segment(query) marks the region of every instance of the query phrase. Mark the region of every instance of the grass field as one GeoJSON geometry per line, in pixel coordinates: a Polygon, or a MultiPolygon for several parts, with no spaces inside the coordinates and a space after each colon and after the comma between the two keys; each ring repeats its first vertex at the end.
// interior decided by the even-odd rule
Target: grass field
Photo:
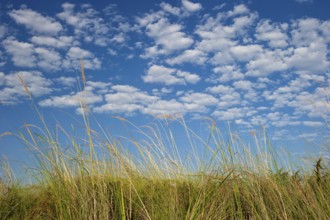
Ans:
{"type": "MultiPolygon", "coordinates": [[[[314,162],[314,170],[300,170],[296,172],[286,170],[279,165],[269,146],[258,146],[258,153],[251,153],[249,146],[229,138],[229,141],[223,142],[218,129],[212,124],[209,138],[203,142],[205,150],[209,156],[207,160],[197,156],[189,161],[198,160],[197,170],[189,167],[190,162],[182,160],[179,155],[171,133],[163,134],[158,130],[150,127],[143,133],[145,140],[140,141],[130,140],[139,153],[131,155],[120,142],[108,137],[99,142],[99,136],[90,129],[87,115],[84,119],[86,127],[86,139],[79,140],[69,137],[71,141],[70,149],[65,151],[47,128],[41,129],[44,134],[37,134],[32,126],[25,126],[27,136],[22,133],[18,136],[33,152],[38,163],[37,182],[31,185],[20,185],[6,164],[2,165],[2,181],[0,187],[0,219],[330,219],[330,172],[321,158],[314,162]],[[164,142],[173,144],[164,147],[164,142]]],[[[192,139],[194,132],[185,127],[188,136],[192,139]]],[[[193,146],[190,152],[197,151],[193,146]]],[[[182,127],[186,124],[181,121],[182,127]]]]}
{"type": "Polygon", "coordinates": [[[183,119],[164,115],[160,126],[135,127],[124,118],[116,118],[135,128],[143,138],[137,140],[129,138],[125,141],[135,148],[134,154],[128,151],[124,143],[108,135],[95,132],[91,127],[88,114],[83,114],[84,136],[79,138],[60,128],[60,132],[66,136],[69,144],[64,149],[57,135],[50,131],[38,110],[37,111],[44,126],[40,128],[30,125],[25,125],[24,130],[16,135],[35,156],[37,167],[33,174],[36,181],[31,184],[20,184],[6,163],[2,164],[0,188],[0,219],[205,219],[330,219],[330,171],[328,162],[321,158],[312,161],[313,166],[298,170],[290,169],[290,163],[285,165],[272,147],[266,135],[259,137],[255,132],[251,133],[254,145],[245,143],[231,132],[227,138],[223,138],[215,123],[211,122],[209,129],[209,136],[204,140],[188,127],[183,119]],[[190,147],[188,157],[181,156],[172,131],[166,127],[169,121],[175,121],[181,125],[190,147]],[[200,155],[201,147],[205,153],[200,155]]]}

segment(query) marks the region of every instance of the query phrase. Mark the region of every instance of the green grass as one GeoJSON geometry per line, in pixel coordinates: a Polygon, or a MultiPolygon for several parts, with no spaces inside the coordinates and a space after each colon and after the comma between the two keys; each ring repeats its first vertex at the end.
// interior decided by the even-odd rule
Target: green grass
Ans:
{"type": "MultiPolygon", "coordinates": [[[[165,125],[174,119],[168,118],[163,121],[163,127],[146,127],[145,130],[135,127],[145,138],[141,140],[128,140],[136,147],[138,154],[132,154],[116,139],[106,136],[102,139],[89,126],[88,116],[84,116],[86,134],[84,139],[73,138],[64,131],[71,143],[65,151],[48,128],[40,129],[29,125],[25,126],[26,132],[21,132],[18,136],[35,155],[38,166],[37,175],[39,180],[32,185],[20,185],[6,163],[2,167],[2,180],[0,186],[0,219],[330,219],[330,172],[322,159],[315,161],[314,170],[301,170],[295,173],[290,170],[285,171],[281,166],[267,140],[259,141],[256,136],[258,153],[252,153],[249,146],[240,141],[234,134],[230,134],[229,141],[224,142],[218,129],[212,124],[209,137],[204,141],[188,128],[183,120],[175,120],[183,126],[191,145],[190,152],[196,152],[193,142],[196,137],[205,149],[205,158],[196,157],[182,160],[175,142],[175,137],[165,125]],[[197,170],[188,166],[196,166],[198,160],[197,170]],[[263,142],[267,146],[260,146],[263,142]]],[[[124,122],[130,124],[126,119],[118,118],[124,122]]]]}
{"type": "MultiPolygon", "coordinates": [[[[88,113],[83,111],[82,121],[84,125],[84,137],[78,137],[58,126],[56,132],[51,132],[39,111],[35,109],[44,127],[40,128],[27,124],[16,136],[34,153],[37,166],[33,171],[34,184],[20,184],[7,163],[2,164],[0,187],[0,219],[170,219],[318,219],[330,219],[330,168],[322,158],[314,161],[314,167],[306,167],[298,172],[294,171],[292,162],[287,162],[288,158],[281,158],[272,147],[264,131],[261,136],[251,131],[251,136],[255,141],[251,144],[245,142],[232,132],[226,140],[212,120],[207,138],[200,137],[188,127],[183,119],[163,115],[160,124],[150,125],[140,128],[121,118],[116,118],[128,126],[132,126],[139,134],[140,140],[131,137],[122,141],[109,135],[101,129],[102,135],[91,129],[88,113]],[[183,157],[175,135],[170,128],[170,123],[179,123],[182,128],[182,135],[186,137],[189,154],[183,157]],[[64,146],[59,140],[59,133],[66,137],[67,141],[64,146]],[[134,147],[134,153],[127,149],[134,147]]],[[[22,82],[28,93],[27,86],[22,82]]]]}

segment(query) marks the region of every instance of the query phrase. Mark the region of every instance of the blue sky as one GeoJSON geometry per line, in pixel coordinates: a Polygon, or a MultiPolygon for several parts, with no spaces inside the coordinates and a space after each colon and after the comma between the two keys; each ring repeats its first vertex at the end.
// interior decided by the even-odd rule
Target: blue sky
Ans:
{"type": "MultiPolygon", "coordinates": [[[[233,1],[130,1],[126,0],[86,2],[76,1],[59,1],[49,2],[38,0],[26,2],[16,0],[0,2],[0,133],[19,130],[24,123],[39,124],[38,120],[17,74],[24,80],[33,98],[33,102],[45,116],[51,127],[58,121],[65,127],[75,123],[67,114],[80,118],[80,103],[84,99],[94,117],[107,129],[120,133],[119,123],[110,117],[117,116],[124,117],[141,126],[160,114],[183,115],[193,129],[202,130],[204,117],[211,117],[222,126],[230,125],[243,134],[264,125],[275,145],[283,147],[294,153],[320,152],[314,147],[328,135],[324,125],[329,117],[330,70],[329,53],[330,31],[329,0],[233,1]],[[79,84],[81,58],[84,62],[87,84],[83,91],[79,84]]],[[[15,161],[26,159],[26,153],[14,137],[5,136],[0,139],[0,155],[15,161]]]]}

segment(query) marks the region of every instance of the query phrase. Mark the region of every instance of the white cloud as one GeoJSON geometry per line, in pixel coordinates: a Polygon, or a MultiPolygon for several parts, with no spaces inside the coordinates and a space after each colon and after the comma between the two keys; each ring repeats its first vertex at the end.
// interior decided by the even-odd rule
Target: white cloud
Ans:
{"type": "Polygon", "coordinates": [[[34,36],[30,39],[32,43],[37,45],[50,47],[61,48],[66,48],[73,45],[78,45],[79,43],[74,41],[74,38],[71,36],[61,36],[54,38],[56,37],[46,36],[34,36]]]}
{"type": "MultiPolygon", "coordinates": [[[[97,113],[104,113],[111,112],[128,114],[130,115],[139,112],[143,114],[149,114],[157,116],[163,114],[170,115],[192,113],[204,113],[208,111],[210,106],[214,106],[219,102],[216,98],[211,95],[204,93],[192,92],[180,94],[178,99],[162,100],[159,96],[151,95],[135,87],[127,85],[115,85],[111,87],[112,91],[105,95],[106,104],[96,107],[92,110],[97,113]]],[[[172,92],[167,90],[166,90],[165,93],[172,92]]]]}
{"type": "Polygon", "coordinates": [[[227,17],[233,17],[239,15],[247,14],[251,11],[243,4],[242,4],[235,6],[233,10],[227,12],[227,17]]]}
{"type": "Polygon", "coordinates": [[[202,9],[202,5],[199,3],[194,3],[187,0],[183,0],[181,1],[184,8],[190,12],[196,12],[202,9]]]}
{"type": "Polygon", "coordinates": [[[55,82],[63,85],[67,87],[70,87],[74,86],[75,83],[78,84],[78,78],[70,77],[60,76],[62,77],[57,78],[53,80],[55,82]]]}
{"type": "Polygon", "coordinates": [[[173,92],[173,88],[168,88],[164,87],[160,89],[153,89],[152,92],[155,96],[160,96],[158,97],[163,96],[165,95],[173,92]]]}
{"type": "MultiPolygon", "coordinates": [[[[248,36],[249,34],[247,32],[250,26],[254,24],[258,16],[256,13],[251,13],[244,5],[238,6],[235,13],[239,17],[226,17],[226,13],[220,12],[215,17],[207,16],[203,20],[201,24],[196,27],[195,33],[199,35],[202,41],[196,43],[199,50],[207,52],[217,52],[213,59],[212,63],[217,65],[222,64],[228,64],[234,60],[229,52],[229,47],[239,46],[237,42],[242,41],[247,44],[252,41],[248,36]],[[227,23],[229,19],[231,22],[227,23]]],[[[244,48],[237,48],[237,54],[235,48],[233,52],[239,56],[239,50],[244,48]]]]}
{"type": "Polygon", "coordinates": [[[292,44],[293,44],[298,47],[308,46],[311,42],[317,42],[322,41],[322,39],[319,33],[319,29],[321,25],[321,23],[318,19],[314,18],[303,18],[305,19],[300,19],[292,21],[292,28],[291,32],[292,38],[292,44]]]}
{"type": "Polygon", "coordinates": [[[324,88],[320,87],[316,88],[314,92],[311,92],[303,91],[296,95],[294,99],[291,100],[287,105],[293,108],[294,108],[296,116],[297,115],[306,115],[312,118],[318,117],[327,118],[329,117],[329,114],[330,104],[327,97],[329,97],[330,91],[328,88],[324,88]]]}
{"type": "Polygon", "coordinates": [[[149,95],[145,92],[141,91],[133,86],[125,85],[115,85],[111,88],[116,92],[106,94],[105,96],[106,104],[99,106],[94,108],[93,111],[99,113],[104,113],[111,112],[131,114],[136,111],[143,111],[148,105],[157,101],[159,97],[149,95]]]}
{"type": "Polygon", "coordinates": [[[262,47],[259,45],[247,45],[241,46],[243,45],[239,45],[230,48],[230,51],[234,59],[235,59],[238,61],[245,62],[250,60],[254,58],[259,54],[262,52],[262,47]]]}
{"type": "Polygon", "coordinates": [[[279,127],[293,126],[297,126],[301,125],[301,122],[296,120],[298,119],[297,118],[293,116],[291,116],[287,114],[281,114],[281,116],[279,120],[273,121],[271,123],[272,126],[279,127]]]}
{"type": "Polygon", "coordinates": [[[287,70],[288,66],[284,59],[287,55],[288,51],[274,50],[276,51],[266,51],[253,60],[249,61],[247,65],[246,66],[247,70],[248,70],[246,74],[248,76],[259,77],[266,76],[274,72],[287,70]]]}
{"type": "Polygon", "coordinates": [[[258,23],[258,25],[256,29],[256,34],[255,34],[257,39],[263,41],[267,41],[269,46],[275,48],[282,48],[288,46],[288,41],[289,39],[286,33],[286,32],[288,28],[288,24],[285,23],[281,24],[271,24],[271,20],[263,20],[258,23]]]}
{"type": "Polygon", "coordinates": [[[306,126],[313,127],[320,127],[324,125],[322,122],[314,121],[303,121],[302,124],[306,126]]]}
{"type": "Polygon", "coordinates": [[[327,20],[325,21],[321,24],[319,28],[321,33],[322,33],[323,36],[322,36],[327,43],[329,43],[330,41],[330,20],[327,20]]]}
{"type": "MultiPolygon", "coordinates": [[[[253,25],[258,17],[258,14],[256,13],[251,13],[247,15],[234,18],[233,21],[234,22],[232,26],[234,32],[241,34],[243,37],[243,35],[249,27],[253,25]]],[[[244,38],[243,39],[244,41],[244,38]]]]}
{"type": "Polygon", "coordinates": [[[178,70],[176,73],[177,76],[185,81],[185,83],[188,83],[195,84],[199,81],[200,81],[201,78],[197,74],[191,73],[184,71],[178,70]]]}
{"type": "Polygon", "coordinates": [[[99,93],[104,93],[109,92],[109,88],[112,84],[111,82],[107,82],[95,81],[88,81],[86,82],[87,86],[89,86],[95,89],[97,89],[96,92],[99,93]]]}
{"type": "Polygon", "coordinates": [[[131,93],[138,92],[139,90],[139,89],[129,85],[115,85],[111,88],[119,92],[127,93],[131,93]]]}
{"type": "Polygon", "coordinates": [[[242,102],[241,97],[239,93],[235,91],[235,92],[227,94],[224,94],[220,96],[219,97],[220,100],[217,106],[219,110],[220,109],[227,109],[229,107],[237,105],[242,104],[242,102]]]}
{"type": "Polygon", "coordinates": [[[239,93],[233,88],[229,86],[221,85],[217,85],[219,86],[209,87],[205,90],[212,93],[218,95],[218,101],[217,108],[220,109],[226,109],[226,108],[240,104],[241,104],[241,97],[239,93]]]}
{"type": "Polygon", "coordinates": [[[232,65],[224,65],[226,66],[222,66],[216,67],[213,69],[213,72],[217,74],[215,75],[213,75],[214,80],[216,81],[223,82],[227,82],[229,81],[243,79],[244,77],[244,76],[241,72],[240,68],[238,66],[232,65]]]}
{"type": "Polygon", "coordinates": [[[199,50],[194,49],[192,50],[186,50],[181,54],[176,57],[170,58],[166,60],[167,63],[171,65],[180,64],[187,62],[188,63],[193,63],[201,65],[205,64],[207,58],[205,53],[199,50]]]}
{"type": "Polygon", "coordinates": [[[142,113],[147,114],[153,115],[157,116],[165,114],[166,115],[173,115],[180,114],[182,115],[186,113],[186,111],[185,107],[183,103],[177,101],[177,100],[172,99],[170,100],[159,100],[153,103],[149,104],[147,108],[143,108],[141,111],[142,113]]]}
{"type": "Polygon", "coordinates": [[[81,60],[83,60],[84,66],[87,69],[99,69],[101,66],[101,61],[91,52],[87,50],[83,49],[79,47],[71,47],[68,51],[66,55],[66,59],[64,60],[63,61],[63,67],[67,69],[72,69],[72,68],[76,69],[80,69],[80,65],[81,60]]]}
{"type": "Polygon", "coordinates": [[[32,44],[24,42],[20,42],[13,38],[7,38],[2,42],[5,49],[7,53],[11,55],[13,63],[17,66],[22,67],[31,67],[29,68],[38,67],[47,71],[57,71],[63,68],[66,69],[80,69],[80,61],[83,60],[86,69],[99,69],[101,66],[101,62],[94,54],[89,51],[73,46],[67,51],[65,59],[62,58],[61,54],[54,49],[50,48],[37,47],[32,44]]]}
{"type": "Polygon", "coordinates": [[[61,57],[59,53],[53,50],[49,50],[45,48],[35,48],[35,53],[37,57],[37,61],[36,65],[41,68],[45,70],[52,71],[56,71],[61,69],[61,57]]]}
{"type": "Polygon", "coordinates": [[[170,4],[164,2],[163,1],[160,5],[161,8],[165,11],[169,13],[177,16],[181,16],[183,12],[182,12],[180,8],[171,6],[170,4]]]}
{"type": "Polygon", "coordinates": [[[217,33],[210,33],[212,32],[207,33],[203,32],[204,33],[200,32],[198,34],[203,37],[203,40],[199,42],[198,43],[197,49],[203,51],[208,52],[221,51],[225,50],[231,46],[235,45],[235,42],[231,40],[216,34],[217,33]]]}
{"type": "Polygon", "coordinates": [[[34,54],[34,47],[31,43],[20,42],[13,38],[6,38],[2,43],[7,53],[11,55],[13,63],[17,66],[24,67],[33,67],[37,64],[35,64],[36,60],[36,56],[34,54]]]}
{"type": "Polygon", "coordinates": [[[78,47],[71,47],[68,51],[67,56],[71,59],[75,59],[88,58],[92,58],[94,57],[93,53],[92,53],[89,51],[82,49],[78,47]]]}
{"type": "MultiPolygon", "coordinates": [[[[142,104],[151,103],[157,100],[157,98],[153,96],[151,96],[145,93],[138,90],[134,92],[122,92],[118,91],[117,93],[111,94],[106,94],[105,97],[106,101],[110,104],[115,104],[119,106],[119,108],[121,104],[142,104]]],[[[123,111],[125,111],[125,108],[122,108],[123,111]]]]}
{"type": "Polygon", "coordinates": [[[221,85],[217,85],[219,86],[210,87],[206,89],[208,91],[215,94],[230,94],[234,92],[235,91],[234,88],[233,88],[229,86],[221,85]]]}
{"type": "Polygon", "coordinates": [[[287,61],[287,62],[289,66],[302,71],[323,72],[327,70],[328,70],[329,66],[328,55],[327,47],[322,43],[314,42],[310,42],[310,45],[307,47],[299,47],[295,49],[294,48],[293,55],[285,60],[287,61]]]}
{"type": "MultiPolygon", "coordinates": [[[[88,43],[93,43],[99,46],[107,46],[110,42],[112,37],[115,42],[119,43],[118,36],[113,38],[111,30],[104,19],[100,16],[100,12],[99,12],[94,9],[88,4],[82,5],[79,12],[75,12],[75,5],[70,3],[62,4],[63,11],[57,14],[58,18],[64,21],[72,27],[74,28],[75,35],[82,39],[88,43]]],[[[110,21],[114,20],[118,20],[118,15],[114,15],[110,21]]],[[[119,31],[123,31],[121,30],[117,30],[117,35],[119,31]]],[[[120,41],[121,44],[124,41],[120,41]]],[[[120,21],[118,22],[122,25],[120,21]]]]}
{"type": "Polygon", "coordinates": [[[241,81],[236,81],[233,83],[234,87],[238,88],[236,89],[246,90],[250,90],[252,89],[252,85],[253,85],[250,81],[244,80],[239,80],[241,81]]]}
{"type": "Polygon", "coordinates": [[[245,116],[245,112],[247,112],[242,108],[228,108],[230,109],[220,111],[218,110],[214,111],[211,115],[221,120],[228,121],[232,120],[237,119],[243,118],[245,116]]]}
{"type": "Polygon", "coordinates": [[[137,17],[135,19],[139,27],[145,27],[149,24],[154,23],[158,20],[164,17],[165,15],[164,11],[160,10],[161,11],[152,12],[144,14],[143,16],[137,17]]]}
{"type": "Polygon", "coordinates": [[[234,64],[235,62],[234,58],[232,56],[229,52],[229,48],[225,49],[227,50],[220,51],[218,52],[211,58],[210,63],[217,66],[222,65],[230,66],[228,65],[230,64],[234,64]]]}
{"type": "Polygon", "coordinates": [[[196,74],[194,74],[186,72],[172,68],[168,68],[160,65],[153,65],[147,70],[147,74],[142,77],[143,81],[147,83],[159,83],[169,85],[180,84],[193,83],[191,84],[197,83],[200,79],[200,77],[196,74]]]}
{"type": "Polygon", "coordinates": [[[45,78],[40,72],[34,71],[29,72],[27,71],[21,71],[17,73],[13,73],[6,75],[4,73],[0,74],[0,81],[3,87],[0,91],[0,103],[5,104],[13,105],[18,103],[22,101],[21,99],[26,98],[28,94],[26,93],[25,89],[20,80],[18,74],[24,82],[28,89],[28,90],[33,97],[38,97],[46,95],[52,92],[52,87],[51,89],[52,81],[45,78]]]}
{"type": "Polygon", "coordinates": [[[151,58],[158,55],[167,55],[175,51],[181,50],[189,47],[194,43],[193,39],[185,34],[182,30],[182,26],[179,24],[170,24],[167,18],[162,17],[154,22],[150,22],[147,18],[140,19],[140,23],[146,23],[144,21],[149,22],[144,25],[146,28],[146,33],[150,38],[154,39],[155,43],[154,45],[146,49],[146,53],[144,56],[148,58],[151,58]]]}
{"type": "Polygon", "coordinates": [[[279,112],[271,112],[269,113],[268,113],[266,117],[271,121],[276,121],[280,120],[281,116],[281,113],[279,112]]]}
{"type": "Polygon", "coordinates": [[[208,106],[213,106],[217,104],[219,102],[218,99],[217,99],[211,95],[204,93],[188,93],[178,99],[183,102],[188,112],[205,112],[209,110],[205,107],[208,106]]]}
{"type": "Polygon", "coordinates": [[[53,96],[39,102],[39,105],[43,107],[56,107],[60,108],[69,107],[76,107],[83,106],[87,104],[90,105],[96,103],[101,102],[103,99],[102,95],[99,95],[95,94],[92,87],[86,87],[84,91],[81,91],[67,95],[53,96]]]}
{"type": "Polygon", "coordinates": [[[54,19],[50,17],[41,15],[41,14],[30,9],[24,8],[16,10],[12,10],[9,14],[16,22],[16,23],[24,25],[26,28],[32,31],[37,33],[55,35],[59,33],[63,28],[61,24],[54,19]]]}

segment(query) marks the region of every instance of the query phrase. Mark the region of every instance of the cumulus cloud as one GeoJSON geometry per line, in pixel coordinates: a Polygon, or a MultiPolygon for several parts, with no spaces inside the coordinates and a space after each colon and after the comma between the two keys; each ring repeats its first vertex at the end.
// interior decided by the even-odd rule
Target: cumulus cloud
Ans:
{"type": "Polygon", "coordinates": [[[243,4],[238,4],[240,5],[236,5],[233,10],[227,12],[227,17],[232,17],[240,15],[248,14],[251,11],[243,4]]]}
{"type": "Polygon", "coordinates": [[[21,67],[33,67],[37,64],[35,64],[37,58],[36,57],[34,53],[34,47],[32,44],[24,42],[20,42],[13,38],[6,38],[2,43],[7,53],[11,55],[12,56],[12,60],[15,65],[21,67]]]}
{"type": "Polygon", "coordinates": [[[292,28],[291,32],[292,38],[292,44],[298,47],[308,46],[311,42],[318,42],[322,41],[322,37],[320,34],[321,30],[320,32],[321,23],[318,19],[314,18],[305,18],[301,19],[293,20],[292,24],[292,28]]]}
{"type": "Polygon", "coordinates": [[[313,127],[320,127],[324,124],[322,122],[316,121],[303,121],[302,124],[306,126],[313,127]]]}
{"type": "Polygon", "coordinates": [[[321,72],[326,72],[329,67],[329,62],[327,56],[327,49],[323,43],[313,42],[312,41],[308,47],[299,47],[295,49],[294,48],[293,54],[292,56],[287,58],[286,60],[289,66],[298,70],[302,71],[321,72]]]}
{"type": "Polygon", "coordinates": [[[75,27],[76,27],[75,31],[78,32],[82,31],[84,29],[90,29],[90,31],[96,31],[99,33],[105,33],[109,30],[108,29],[104,24],[104,22],[102,18],[98,17],[96,17],[97,13],[95,10],[90,7],[90,5],[85,5],[85,11],[75,12],[75,5],[70,3],[64,3],[63,5],[62,3],[63,12],[57,14],[58,18],[75,27]]]}
{"type": "MultiPolygon", "coordinates": [[[[179,114],[183,115],[187,113],[206,113],[209,111],[209,107],[214,106],[218,103],[218,100],[213,96],[206,93],[192,92],[185,93],[178,95],[178,99],[163,99],[156,95],[152,95],[135,87],[127,85],[113,85],[110,92],[105,95],[106,104],[99,106],[94,107],[93,111],[97,113],[122,113],[130,115],[138,113],[146,114],[150,114],[156,116],[165,114],[168,115],[172,115],[179,114]]],[[[164,91],[167,93],[170,91],[164,91]]]]}
{"type": "Polygon", "coordinates": [[[170,58],[166,60],[167,63],[171,65],[186,63],[195,63],[201,65],[202,65],[206,62],[207,58],[206,53],[205,53],[202,51],[194,49],[195,50],[186,50],[181,54],[176,57],[170,58]]]}
{"type": "Polygon", "coordinates": [[[283,51],[278,50],[272,51],[273,50],[268,50],[258,56],[254,59],[248,62],[246,66],[247,70],[246,76],[247,75],[248,76],[259,77],[266,76],[274,72],[276,72],[283,71],[288,69],[288,65],[285,61],[288,52],[290,53],[290,51],[283,51]]]}
{"type": "Polygon", "coordinates": [[[84,66],[87,69],[99,69],[101,66],[101,61],[91,52],[87,50],[83,49],[79,47],[71,47],[67,52],[65,60],[63,60],[63,67],[67,69],[79,69],[81,60],[83,60],[84,66]]]}
{"type": "Polygon", "coordinates": [[[319,117],[324,118],[328,118],[329,116],[330,103],[327,101],[327,97],[329,97],[330,91],[328,88],[324,88],[320,87],[316,88],[313,92],[303,91],[299,93],[294,96],[294,99],[292,99],[288,102],[288,106],[294,108],[295,114],[301,116],[306,115],[312,118],[316,118],[319,117]]]}
{"type": "Polygon", "coordinates": [[[72,36],[61,36],[57,37],[47,36],[33,36],[30,40],[33,44],[43,46],[58,48],[66,48],[72,45],[78,44],[80,43],[76,42],[72,36]]]}
{"type": "Polygon", "coordinates": [[[233,87],[221,85],[217,85],[219,86],[210,87],[206,88],[206,91],[217,95],[218,99],[217,108],[218,110],[222,110],[226,108],[240,104],[241,104],[241,96],[233,87]]]}
{"type": "Polygon", "coordinates": [[[230,109],[220,111],[218,110],[214,111],[211,115],[221,120],[228,121],[232,120],[237,119],[243,118],[245,115],[246,110],[242,108],[228,108],[230,109]]]}
{"type": "Polygon", "coordinates": [[[220,66],[213,68],[213,72],[217,74],[215,74],[211,76],[210,81],[228,82],[229,81],[242,79],[244,78],[244,74],[243,74],[238,66],[234,65],[223,65],[225,66],[220,66]]]}
{"type": "Polygon", "coordinates": [[[62,85],[66,87],[70,87],[74,86],[75,83],[78,83],[78,79],[73,77],[68,77],[62,76],[60,77],[59,77],[53,80],[54,82],[62,85]]]}
{"type": "Polygon", "coordinates": [[[245,62],[251,60],[256,57],[256,56],[262,52],[262,47],[259,45],[247,45],[241,46],[243,45],[237,45],[239,46],[234,46],[230,48],[230,51],[234,59],[241,62],[245,62]]]}
{"type": "Polygon", "coordinates": [[[190,12],[194,12],[198,11],[202,9],[202,5],[199,3],[194,3],[187,0],[183,0],[181,1],[184,8],[190,12]]]}
{"type": "Polygon", "coordinates": [[[287,23],[277,24],[272,24],[270,20],[263,20],[258,23],[258,25],[256,29],[256,34],[255,34],[257,39],[262,41],[266,41],[270,47],[277,48],[282,48],[288,46],[288,42],[289,38],[287,35],[286,31],[288,30],[288,25],[287,23]]]}
{"type": "Polygon", "coordinates": [[[186,49],[194,43],[193,39],[185,34],[182,30],[183,27],[179,24],[173,24],[169,22],[167,18],[161,17],[155,21],[154,22],[154,18],[149,19],[147,15],[145,18],[140,18],[139,20],[141,27],[145,27],[147,36],[151,38],[155,41],[155,44],[148,48],[146,50],[144,57],[150,58],[159,55],[166,55],[178,50],[186,49]]]}
{"type": "Polygon", "coordinates": [[[27,8],[21,8],[23,9],[13,10],[9,12],[9,16],[14,19],[16,23],[24,25],[30,31],[42,34],[56,35],[57,34],[63,29],[62,25],[54,19],[50,17],[41,15],[41,14],[37,12],[27,8]]]}
{"type": "Polygon", "coordinates": [[[206,107],[209,106],[213,106],[217,104],[218,103],[218,99],[209,94],[203,93],[188,93],[181,97],[180,96],[180,100],[184,103],[186,109],[190,111],[188,112],[204,112],[208,111],[206,107]]]}
{"type": "Polygon", "coordinates": [[[238,88],[236,89],[246,90],[250,90],[252,89],[252,85],[253,85],[251,81],[243,80],[239,80],[241,81],[237,81],[233,83],[234,87],[238,88]]]}
{"type": "Polygon", "coordinates": [[[102,95],[99,95],[95,94],[92,87],[87,87],[82,91],[81,91],[67,95],[52,96],[47,99],[43,100],[39,102],[39,105],[45,107],[56,107],[60,108],[69,107],[78,107],[86,105],[90,105],[99,102],[101,102],[103,99],[102,95]]]}
{"type": "Polygon", "coordinates": [[[55,71],[59,70],[61,67],[61,57],[59,53],[53,50],[48,50],[44,48],[36,48],[35,51],[36,56],[37,54],[38,59],[37,66],[45,70],[54,71],[55,71]]]}
{"type": "Polygon", "coordinates": [[[136,111],[141,111],[149,104],[154,102],[159,99],[155,96],[150,95],[142,91],[135,87],[128,85],[113,85],[112,88],[113,92],[105,95],[106,104],[99,106],[94,108],[93,111],[99,113],[105,113],[109,112],[122,113],[131,114],[136,111]]]}
{"type": "Polygon", "coordinates": [[[152,65],[147,71],[146,75],[142,76],[143,81],[147,83],[159,83],[167,85],[182,84],[193,83],[191,84],[197,83],[200,79],[200,77],[196,74],[191,73],[175,69],[176,68],[169,68],[164,66],[158,65],[152,65]]]}
{"type": "Polygon", "coordinates": [[[80,69],[80,61],[83,60],[85,68],[90,69],[99,69],[101,66],[101,61],[91,52],[86,50],[79,47],[71,47],[68,49],[65,57],[61,57],[63,56],[53,48],[39,47],[29,43],[25,42],[21,42],[13,38],[7,38],[2,42],[5,49],[7,53],[11,55],[12,61],[16,66],[33,68],[36,67],[49,71],[57,71],[63,68],[66,69],[80,69]]]}
{"type": "Polygon", "coordinates": [[[209,87],[206,89],[209,93],[210,92],[216,94],[229,94],[234,92],[235,91],[234,88],[233,88],[229,86],[221,85],[217,85],[219,86],[209,87]]]}
{"type": "Polygon", "coordinates": [[[182,115],[186,113],[186,108],[185,110],[184,104],[174,99],[170,99],[172,100],[159,100],[155,102],[150,104],[147,108],[143,108],[141,111],[142,113],[156,116],[163,115],[173,115],[180,114],[182,115]]]}
{"type": "Polygon", "coordinates": [[[7,105],[13,105],[22,102],[26,98],[28,94],[27,94],[25,89],[20,80],[19,77],[23,80],[30,94],[34,97],[40,97],[49,94],[54,90],[50,87],[52,86],[52,81],[44,77],[41,72],[33,71],[30,72],[26,71],[21,71],[17,73],[13,73],[5,75],[4,73],[0,73],[0,103],[7,105]]]}
{"type": "Polygon", "coordinates": [[[76,36],[82,40],[87,43],[93,43],[96,45],[104,47],[109,45],[112,42],[119,44],[124,44],[127,38],[126,34],[131,28],[125,18],[118,14],[116,10],[116,6],[112,4],[106,7],[103,12],[112,19],[107,20],[102,16],[102,12],[96,10],[89,4],[84,4],[79,7],[74,4],[68,3],[63,3],[62,5],[63,11],[57,14],[57,17],[65,22],[72,27],[76,36]]]}
{"type": "Polygon", "coordinates": [[[168,13],[178,16],[182,15],[182,11],[181,9],[177,7],[173,7],[173,6],[167,3],[163,2],[160,5],[161,8],[168,13]]]}

